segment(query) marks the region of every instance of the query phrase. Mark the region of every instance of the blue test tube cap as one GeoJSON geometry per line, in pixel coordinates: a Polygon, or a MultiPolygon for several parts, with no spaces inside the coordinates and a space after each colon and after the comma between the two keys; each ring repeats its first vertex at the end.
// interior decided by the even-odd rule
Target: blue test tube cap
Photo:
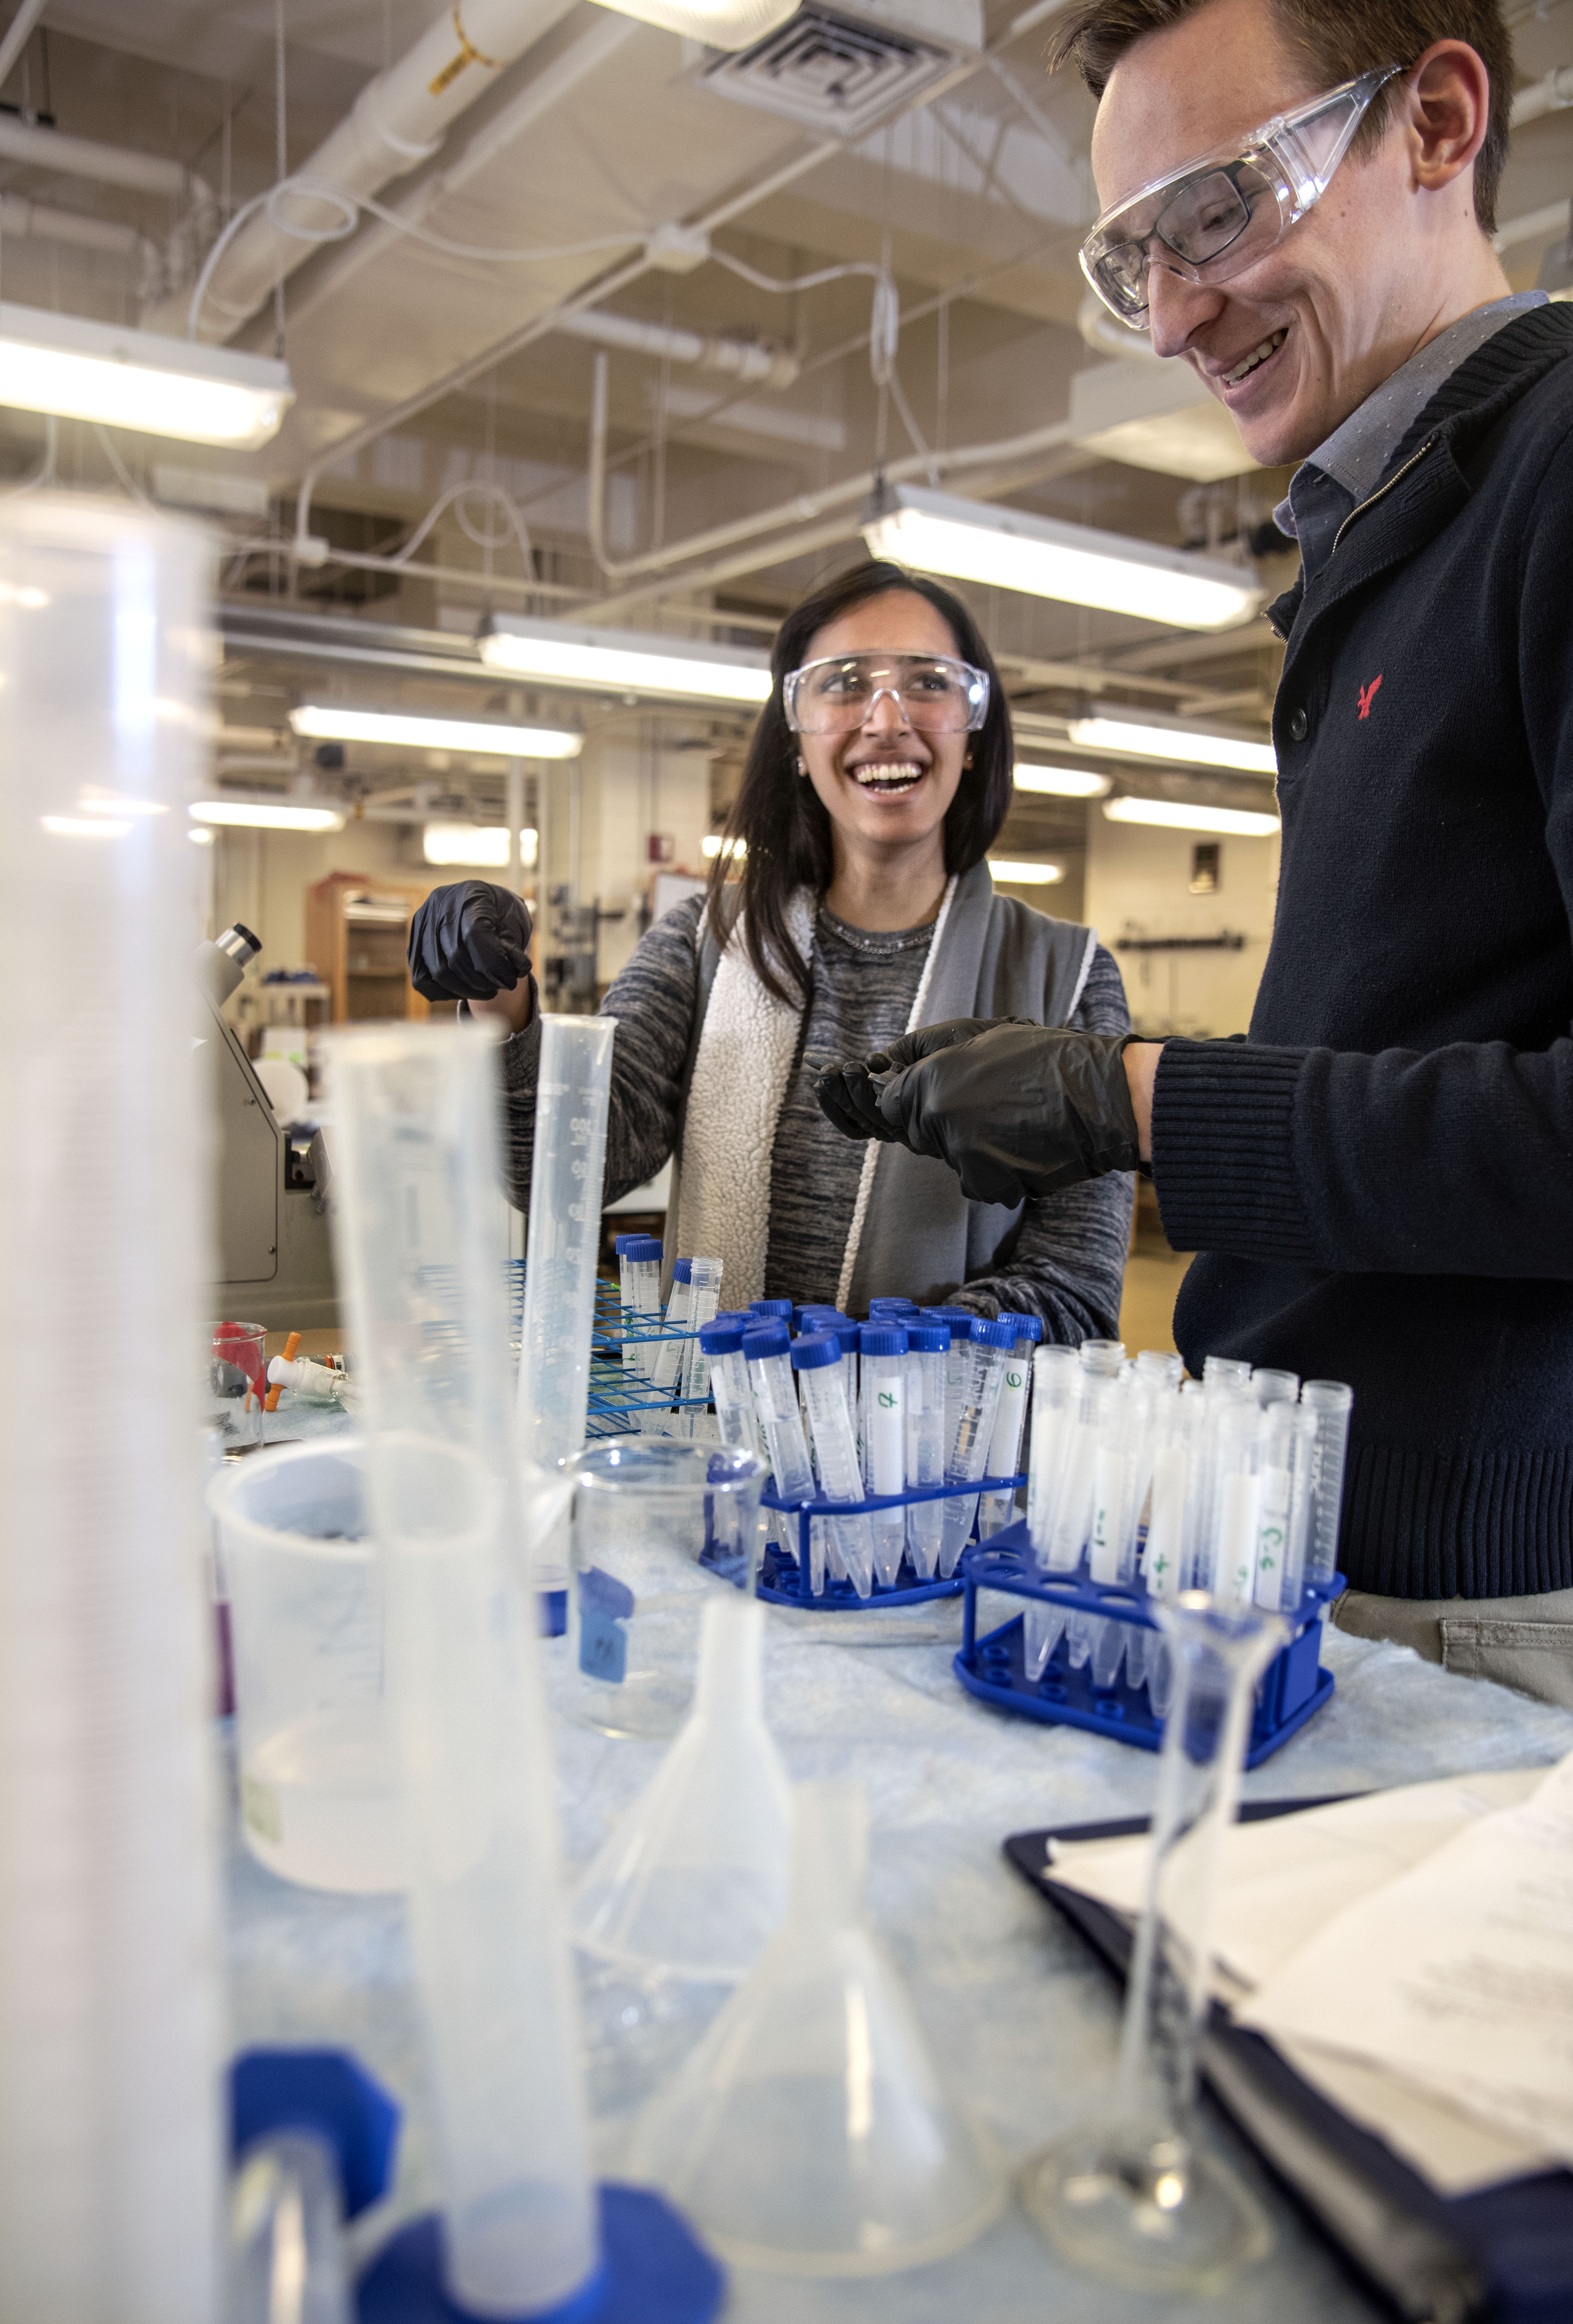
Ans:
{"type": "Polygon", "coordinates": [[[866,1357],[893,1356],[905,1353],[910,1343],[907,1328],[891,1320],[882,1320],[864,1325],[860,1330],[861,1353],[866,1357]]]}
{"type": "Polygon", "coordinates": [[[615,1253],[620,1258],[627,1256],[633,1245],[646,1239],[643,1234],[627,1233],[616,1236],[615,1240],[615,1253]]]}
{"type": "Polygon", "coordinates": [[[843,1352],[838,1334],[829,1332],[802,1335],[791,1347],[791,1360],[794,1370],[810,1370],[826,1368],[839,1363],[843,1352]]]}
{"type": "Polygon", "coordinates": [[[783,1299],[775,1300],[762,1299],[750,1302],[749,1313],[760,1317],[791,1319],[793,1310],[793,1302],[783,1299]]]}
{"type": "Polygon", "coordinates": [[[673,1264],[673,1277],[674,1281],[691,1285],[692,1258],[678,1258],[673,1264]]]}
{"type": "Polygon", "coordinates": [[[719,1318],[701,1327],[699,1336],[700,1349],[707,1357],[729,1355],[742,1349],[745,1334],[744,1323],[735,1316],[723,1320],[719,1318]]]}
{"type": "Polygon", "coordinates": [[[663,1247],[660,1239],[645,1235],[627,1238],[627,1248],[623,1253],[631,1264],[661,1263],[663,1247]]]}
{"type": "Polygon", "coordinates": [[[759,1319],[753,1327],[745,1331],[742,1342],[742,1351],[747,1360],[755,1361],[787,1353],[792,1344],[790,1332],[784,1319],[771,1317],[759,1319]]]}
{"type": "Polygon", "coordinates": [[[999,1320],[1012,1323],[1017,1340],[1025,1339],[1035,1344],[1042,1340],[1043,1325],[1041,1317],[1020,1311],[1002,1311],[999,1320]]]}
{"type": "Polygon", "coordinates": [[[903,1296],[891,1296],[869,1301],[869,1316],[871,1321],[883,1317],[889,1317],[919,1313],[918,1303],[903,1296]]]}
{"type": "Polygon", "coordinates": [[[1006,1350],[1013,1349],[1017,1334],[1015,1318],[1008,1316],[1002,1316],[996,1320],[973,1318],[971,1334],[974,1343],[1006,1350]]]}
{"type": "Polygon", "coordinates": [[[718,1310],[712,1321],[717,1323],[739,1322],[746,1329],[758,1320],[747,1310],[718,1310]]]}
{"type": "Polygon", "coordinates": [[[905,1327],[907,1346],[910,1351],[925,1353],[948,1352],[951,1342],[951,1333],[948,1323],[925,1319],[915,1321],[905,1327]]]}

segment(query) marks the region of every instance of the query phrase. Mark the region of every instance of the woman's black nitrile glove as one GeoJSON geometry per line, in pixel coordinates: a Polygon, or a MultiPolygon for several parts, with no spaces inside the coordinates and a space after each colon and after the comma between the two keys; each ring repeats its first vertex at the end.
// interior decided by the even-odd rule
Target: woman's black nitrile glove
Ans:
{"type": "Polygon", "coordinates": [[[944,1161],[956,1170],[968,1200],[1013,1206],[1115,1170],[1141,1169],[1138,1128],[1122,1058],[1133,1035],[1109,1037],[1004,1021],[886,1072],[869,1071],[883,1127],[911,1150],[944,1161]]]}
{"type": "Polygon", "coordinates": [[[873,1139],[884,1142],[905,1142],[902,1131],[887,1121],[881,1113],[875,1075],[888,1075],[939,1051],[969,1040],[996,1025],[1028,1024],[1033,1020],[1013,1019],[958,1019],[920,1028],[896,1038],[883,1050],[864,1060],[831,1059],[816,1078],[816,1095],[822,1111],[843,1134],[855,1139],[873,1139]]]}
{"type": "Polygon", "coordinates": [[[532,930],[532,916],[518,895],[505,888],[474,879],[434,889],[414,914],[410,929],[407,957],[414,990],[430,1001],[492,1000],[500,990],[511,991],[531,973],[528,949],[532,930]]]}

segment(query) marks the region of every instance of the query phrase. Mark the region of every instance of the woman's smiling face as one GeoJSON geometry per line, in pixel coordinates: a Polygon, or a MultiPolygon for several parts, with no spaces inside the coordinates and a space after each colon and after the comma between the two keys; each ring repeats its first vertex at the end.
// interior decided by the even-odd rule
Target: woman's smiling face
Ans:
{"type": "MultiPolygon", "coordinates": [[[[880,690],[862,724],[841,733],[799,733],[794,739],[808,776],[842,839],[856,844],[906,848],[937,835],[956,793],[975,738],[968,731],[921,733],[909,724],[904,708],[893,693],[880,690]]],[[[814,633],[804,654],[805,663],[872,651],[960,658],[958,644],[943,615],[918,593],[900,588],[864,602],[814,633]]]]}

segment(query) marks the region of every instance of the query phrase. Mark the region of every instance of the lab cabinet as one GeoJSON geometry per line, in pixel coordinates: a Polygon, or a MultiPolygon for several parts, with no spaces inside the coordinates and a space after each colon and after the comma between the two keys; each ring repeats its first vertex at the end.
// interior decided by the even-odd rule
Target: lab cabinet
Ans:
{"type": "Polygon", "coordinates": [[[335,1023],[427,1017],[429,1005],[414,990],[408,976],[406,953],[410,918],[428,890],[354,873],[334,872],[306,889],[307,953],[331,994],[330,1019],[335,1023]]]}

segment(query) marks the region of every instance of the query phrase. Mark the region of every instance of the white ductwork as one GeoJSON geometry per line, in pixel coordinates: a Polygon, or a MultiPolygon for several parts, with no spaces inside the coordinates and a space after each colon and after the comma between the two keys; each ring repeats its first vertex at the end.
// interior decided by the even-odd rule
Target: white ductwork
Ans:
{"type": "Polygon", "coordinates": [[[1513,98],[1511,119],[1512,128],[1516,129],[1551,112],[1573,107],[1573,66],[1564,66],[1545,76],[1542,79],[1519,91],[1513,98]]]}
{"type": "Polygon", "coordinates": [[[566,318],[558,327],[560,332],[606,347],[726,374],[745,383],[784,389],[795,383],[800,366],[794,355],[771,345],[723,337],[708,337],[683,329],[644,321],[600,309],[589,309],[566,318]]]}
{"type": "MultiPolygon", "coordinates": [[[[574,0],[456,0],[405,56],[364,88],[349,115],[293,176],[353,206],[435,155],[450,124],[496,83],[500,74],[567,14],[574,0]]],[[[318,241],[286,233],[264,208],[240,229],[207,289],[194,337],[213,342],[233,336],[282,280],[311,256],[318,241]]],[[[153,328],[183,334],[187,318],[174,300],[149,320],[153,328]]],[[[307,227],[319,223],[304,189],[284,198],[307,227]]],[[[322,218],[338,201],[314,205],[322,218]]]]}
{"type": "Polygon", "coordinates": [[[7,194],[0,197],[0,235],[18,238],[30,237],[62,245],[136,260],[138,296],[150,296],[162,279],[162,263],[157,245],[133,226],[118,222],[85,216],[7,194]]]}
{"type": "Polygon", "coordinates": [[[197,208],[213,208],[215,200],[211,187],[179,162],[161,156],[62,134],[50,128],[0,115],[0,160],[128,189],[191,202],[197,208]]]}

